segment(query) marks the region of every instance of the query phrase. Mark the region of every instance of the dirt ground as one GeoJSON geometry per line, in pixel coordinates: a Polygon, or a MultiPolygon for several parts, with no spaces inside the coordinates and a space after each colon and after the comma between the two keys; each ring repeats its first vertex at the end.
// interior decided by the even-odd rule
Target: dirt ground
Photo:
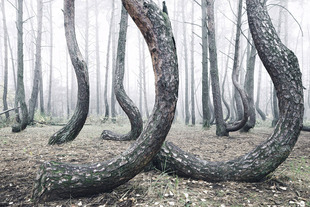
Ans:
{"type": "MultiPolygon", "coordinates": [[[[58,200],[42,204],[34,204],[31,200],[31,193],[36,173],[41,163],[47,160],[75,163],[83,163],[98,162],[108,159],[125,150],[129,146],[130,142],[103,141],[98,139],[103,129],[109,129],[121,133],[126,133],[129,127],[121,124],[113,125],[96,124],[85,126],[76,140],[71,143],[60,146],[48,146],[47,141],[52,134],[61,128],[61,126],[54,126],[38,125],[28,127],[25,131],[15,134],[11,132],[11,128],[0,128],[0,206],[52,206],[63,207],[68,206],[72,207],[83,206],[173,206],[222,206],[310,206],[310,133],[302,132],[297,144],[289,158],[271,175],[266,180],[259,183],[238,183],[234,182],[210,183],[204,181],[187,179],[175,176],[171,176],[155,170],[141,173],[132,180],[109,193],[105,193],[85,198],[74,198],[66,200],[58,200]]],[[[207,130],[202,130],[201,126],[191,127],[178,124],[172,127],[167,139],[175,143],[183,149],[193,153],[202,158],[212,160],[227,160],[247,152],[264,140],[272,133],[272,128],[259,127],[248,133],[233,133],[228,137],[216,137],[214,128],[207,130]]]]}

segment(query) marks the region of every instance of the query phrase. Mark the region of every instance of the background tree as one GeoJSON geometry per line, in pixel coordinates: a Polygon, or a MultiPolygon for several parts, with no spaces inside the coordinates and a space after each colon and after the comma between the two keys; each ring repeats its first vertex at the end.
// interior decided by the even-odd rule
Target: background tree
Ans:
{"type": "Polygon", "coordinates": [[[210,120],[211,116],[209,106],[209,86],[208,79],[209,81],[208,66],[208,28],[207,23],[206,4],[206,0],[201,0],[202,18],[202,101],[203,121],[203,127],[209,128],[210,126],[210,120]]]}
{"type": "Polygon", "coordinates": [[[107,140],[114,140],[121,141],[134,140],[138,138],[142,131],[143,127],[143,123],[142,119],[141,114],[138,109],[133,102],[127,95],[124,89],[123,83],[125,68],[125,59],[126,43],[128,23],[128,14],[125,8],[122,6],[120,25],[117,53],[116,67],[114,76],[115,78],[114,85],[113,85],[117,101],[120,105],[127,115],[130,121],[131,125],[131,131],[124,135],[120,135],[108,130],[104,130],[101,135],[101,138],[107,140]]]}
{"type": "MultiPolygon", "coordinates": [[[[29,123],[32,123],[34,118],[35,108],[36,108],[39,90],[39,85],[42,80],[42,76],[40,72],[42,67],[41,60],[41,50],[42,34],[42,30],[43,10],[43,4],[42,0],[37,0],[37,29],[36,46],[35,65],[34,73],[33,86],[30,100],[29,101],[29,123]]],[[[41,93],[43,92],[42,90],[41,93]]]]}
{"type": "MultiPolygon", "coordinates": [[[[78,97],[77,101],[76,108],[73,115],[66,125],[61,129],[51,136],[48,143],[51,145],[65,143],[74,140],[80,131],[83,127],[87,117],[89,109],[89,81],[88,70],[87,65],[79,49],[75,36],[74,19],[70,18],[65,15],[65,28],[67,44],[72,64],[74,67],[77,79],[78,85],[78,97]]],[[[64,9],[74,9],[74,2],[66,2],[65,0],[65,4],[69,7],[64,9]]],[[[74,16],[74,11],[70,10],[73,14],[74,16]]],[[[69,12],[69,10],[66,11],[69,12]]]]}
{"type": "Polygon", "coordinates": [[[18,47],[17,56],[17,64],[18,68],[17,75],[17,86],[15,98],[15,122],[13,126],[12,127],[12,131],[15,132],[19,132],[23,130],[27,127],[28,123],[28,111],[27,106],[25,100],[24,79],[24,61],[23,54],[24,56],[23,49],[23,0],[18,0],[17,15],[17,30],[18,34],[17,43],[18,47]],[[21,117],[19,114],[19,105],[21,109],[21,117]]]}
{"type": "MultiPolygon", "coordinates": [[[[7,97],[8,85],[8,34],[6,22],[5,4],[5,0],[2,0],[1,4],[1,8],[3,20],[3,34],[4,52],[4,76],[3,95],[3,111],[9,110],[8,109],[7,97]]],[[[7,120],[9,119],[9,113],[8,111],[5,115],[7,120]]]]}

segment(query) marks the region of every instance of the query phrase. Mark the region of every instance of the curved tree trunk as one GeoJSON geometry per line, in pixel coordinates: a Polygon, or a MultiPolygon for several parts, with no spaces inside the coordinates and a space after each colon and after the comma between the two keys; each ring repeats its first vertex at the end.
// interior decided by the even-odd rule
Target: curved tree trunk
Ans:
{"type": "Polygon", "coordinates": [[[211,162],[203,160],[183,151],[171,143],[164,144],[160,152],[156,157],[155,164],[160,167],[161,163],[165,163],[165,170],[173,171],[182,176],[211,181],[224,181],[228,180],[239,181],[258,181],[262,179],[271,172],[275,170],[280,164],[286,160],[293,148],[298,138],[302,127],[304,106],[303,105],[303,89],[301,75],[297,58],[292,51],[287,48],[281,41],[276,33],[265,7],[263,7],[259,0],[247,0],[247,12],[249,24],[253,39],[257,50],[260,57],[272,79],[276,89],[279,100],[280,117],[274,132],[267,140],[245,155],[230,161],[218,162],[211,162]]]}
{"type": "Polygon", "coordinates": [[[131,125],[131,131],[124,135],[120,135],[108,130],[104,130],[101,135],[101,138],[107,140],[114,140],[119,141],[134,140],[138,138],[142,131],[143,127],[143,123],[141,115],[138,109],[135,105],[133,101],[129,98],[124,89],[123,82],[124,78],[125,62],[126,40],[128,23],[128,14],[125,8],[123,6],[122,8],[120,24],[120,28],[118,45],[117,54],[117,60],[115,74],[114,89],[116,98],[120,105],[127,115],[130,121],[131,125]]]}
{"type": "MultiPolygon", "coordinates": [[[[178,92],[178,71],[176,51],[171,28],[171,24],[167,15],[163,13],[153,2],[145,3],[141,0],[123,0],[123,4],[139,28],[148,44],[152,59],[155,76],[156,95],[154,108],[147,125],[142,133],[137,140],[128,150],[108,161],[86,165],[77,165],[48,162],[42,165],[37,176],[32,198],[37,201],[44,201],[61,198],[66,198],[91,195],[109,191],[131,179],[145,167],[159,151],[170,129],[174,116],[178,92]]],[[[74,26],[74,0],[64,0],[64,10],[66,25],[66,30],[74,26]]]]}
{"type": "MultiPolygon", "coordinates": [[[[61,129],[53,135],[50,138],[48,143],[51,145],[58,144],[62,144],[74,140],[77,136],[83,127],[87,117],[89,109],[89,79],[87,65],[83,58],[78,46],[75,33],[75,22],[73,17],[73,19],[65,13],[65,24],[64,22],[65,29],[65,33],[67,44],[68,49],[72,63],[74,67],[77,79],[78,85],[78,98],[76,108],[73,115],[69,121],[66,126],[61,129]]],[[[69,7],[73,3],[65,1],[69,7]]],[[[64,7],[68,10],[69,8],[64,7]]],[[[69,10],[66,11],[69,12],[69,10]]]]}
{"type": "Polygon", "coordinates": [[[242,129],[243,132],[247,132],[252,128],[255,126],[256,120],[256,116],[254,102],[254,71],[255,67],[256,51],[255,47],[253,44],[248,48],[249,52],[248,50],[249,55],[247,63],[247,70],[245,80],[245,85],[244,87],[247,94],[247,98],[249,105],[249,119],[246,123],[242,129]]]}

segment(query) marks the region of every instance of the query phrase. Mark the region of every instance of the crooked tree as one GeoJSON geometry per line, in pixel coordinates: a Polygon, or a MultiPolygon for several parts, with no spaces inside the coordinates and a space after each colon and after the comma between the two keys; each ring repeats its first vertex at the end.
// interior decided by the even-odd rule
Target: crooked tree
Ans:
{"type": "MultiPolygon", "coordinates": [[[[126,9],[142,33],[150,51],[155,75],[155,90],[156,94],[154,108],[147,125],[135,143],[132,144],[130,148],[121,154],[107,161],[85,165],[77,165],[52,162],[46,162],[41,166],[36,179],[32,197],[35,200],[40,202],[54,199],[75,197],[101,193],[109,191],[126,182],[140,172],[150,162],[160,149],[169,131],[174,118],[175,111],[178,94],[178,70],[176,50],[172,34],[171,24],[168,16],[166,15],[151,1],[147,3],[141,0],[122,0],[123,4],[126,9]]],[[[74,7],[75,0],[64,0],[65,27],[67,43],[71,58],[81,60],[77,53],[73,51],[76,41],[74,30],[74,18],[75,14],[74,7]]],[[[79,67],[79,64],[74,64],[74,67],[79,67]]]]}
{"type": "Polygon", "coordinates": [[[213,162],[202,160],[190,154],[183,151],[171,143],[164,144],[160,152],[156,157],[155,164],[160,168],[164,162],[166,171],[173,171],[182,176],[211,181],[225,181],[229,180],[238,181],[258,181],[262,179],[271,172],[275,170],[280,164],[286,160],[293,148],[298,138],[302,126],[304,106],[303,103],[303,88],[301,74],[299,67],[298,60],[294,53],[283,44],[278,36],[265,7],[261,4],[260,0],[246,0],[249,25],[253,40],[259,56],[270,76],[275,86],[279,103],[280,114],[278,122],[273,133],[269,138],[247,154],[238,158],[229,161],[213,162]]]}
{"type": "Polygon", "coordinates": [[[116,98],[118,102],[124,111],[127,115],[130,121],[131,125],[131,131],[124,135],[117,134],[113,132],[108,130],[104,130],[101,135],[101,138],[107,140],[115,140],[119,141],[134,140],[138,138],[142,131],[143,127],[143,123],[141,115],[138,108],[135,105],[133,101],[129,98],[124,89],[123,82],[124,80],[125,62],[126,41],[128,24],[128,14],[126,9],[122,6],[121,14],[120,27],[118,45],[117,52],[117,56],[115,72],[115,81],[113,81],[113,85],[115,93],[116,98]]]}
{"type": "MultiPolygon", "coordinates": [[[[78,97],[76,107],[73,115],[66,125],[61,129],[55,133],[51,136],[48,142],[51,145],[65,143],[74,140],[80,131],[83,127],[87,117],[89,109],[89,81],[88,70],[87,65],[79,49],[77,41],[75,35],[74,18],[69,18],[69,14],[65,14],[65,33],[67,44],[68,49],[70,56],[72,64],[74,67],[75,72],[78,84],[78,97]]],[[[74,2],[65,1],[67,7],[73,6],[74,2]]],[[[69,8],[64,7],[68,10],[69,8]]],[[[66,11],[69,12],[69,10],[66,11]]]]}

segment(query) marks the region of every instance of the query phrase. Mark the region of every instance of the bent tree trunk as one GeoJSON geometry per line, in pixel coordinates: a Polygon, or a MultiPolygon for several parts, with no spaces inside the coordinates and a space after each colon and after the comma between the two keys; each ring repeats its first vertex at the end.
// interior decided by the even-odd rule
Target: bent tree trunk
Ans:
{"type": "MultiPolygon", "coordinates": [[[[41,166],[37,176],[32,198],[37,201],[44,201],[61,198],[66,198],[91,195],[109,191],[126,182],[140,172],[150,162],[160,149],[170,129],[174,116],[176,106],[178,91],[178,71],[176,51],[172,34],[171,24],[167,15],[162,12],[152,1],[145,3],[141,0],[122,0],[123,4],[139,28],[147,43],[151,54],[155,76],[155,85],[156,95],[154,108],[147,125],[135,143],[126,151],[110,160],[99,163],[84,165],[65,164],[53,162],[47,162],[41,166]]],[[[74,26],[74,0],[64,0],[64,10],[66,25],[65,29],[68,30],[68,26],[74,26]]]]}
{"type": "MultiPolygon", "coordinates": [[[[72,63],[74,67],[77,79],[78,85],[78,98],[76,108],[74,114],[66,125],[66,126],[61,129],[50,137],[48,144],[52,145],[57,144],[62,144],[74,140],[77,136],[83,127],[87,117],[89,108],[89,79],[87,65],[83,58],[83,57],[79,49],[78,44],[76,39],[75,30],[74,18],[70,18],[69,14],[65,14],[65,33],[67,44],[68,49],[72,63]]],[[[69,1],[67,6],[72,6],[69,1]]],[[[66,11],[69,12],[69,10],[66,11]]]]}
{"type": "Polygon", "coordinates": [[[266,9],[261,4],[259,0],[247,0],[247,12],[249,24],[253,39],[257,50],[260,57],[272,79],[276,89],[279,101],[280,116],[274,132],[269,139],[262,143],[250,152],[240,157],[233,160],[221,162],[211,162],[203,160],[183,151],[171,143],[164,144],[159,154],[156,156],[155,163],[159,168],[162,163],[165,163],[166,170],[173,171],[182,176],[211,181],[224,181],[228,180],[239,181],[259,181],[271,172],[275,170],[289,155],[293,148],[298,138],[302,126],[304,106],[303,105],[303,91],[301,75],[297,58],[292,51],[287,48],[281,41],[276,33],[266,9]]]}
{"type": "Polygon", "coordinates": [[[124,135],[120,135],[108,130],[104,130],[101,135],[101,138],[107,140],[114,140],[119,141],[134,140],[138,138],[142,131],[143,127],[143,123],[141,115],[138,109],[133,102],[127,95],[124,89],[123,82],[124,78],[125,58],[127,29],[128,25],[128,14],[125,8],[122,6],[119,37],[117,53],[117,60],[115,73],[114,89],[116,98],[120,105],[127,115],[130,121],[131,125],[131,131],[124,135]]]}

